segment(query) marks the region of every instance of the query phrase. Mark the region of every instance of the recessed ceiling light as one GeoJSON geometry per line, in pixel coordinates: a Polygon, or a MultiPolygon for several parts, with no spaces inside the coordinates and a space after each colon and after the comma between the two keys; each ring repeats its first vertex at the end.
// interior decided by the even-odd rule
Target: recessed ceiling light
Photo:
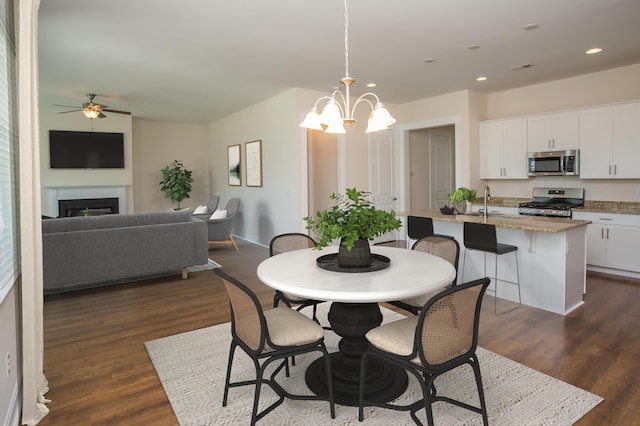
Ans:
{"type": "Polygon", "coordinates": [[[477,44],[473,44],[466,47],[470,50],[475,50],[479,48],[481,46],[477,44]]]}
{"type": "Polygon", "coordinates": [[[426,63],[431,63],[435,62],[435,59],[433,58],[428,58],[423,61],[426,63]]]}
{"type": "Polygon", "coordinates": [[[370,88],[373,88],[377,86],[377,84],[372,82],[373,83],[368,83],[367,82],[366,87],[370,88]]]}
{"type": "Polygon", "coordinates": [[[489,78],[485,76],[480,76],[475,79],[475,80],[479,82],[482,82],[487,80],[489,78]]]}
{"type": "Polygon", "coordinates": [[[603,49],[601,48],[592,48],[587,50],[584,52],[588,55],[595,54],[602,52],[603,49]]]}
{"type": "Polygon", "coordinates": [[[534,30],[538,28],[540,26],[536,23],[531,23],[524,26],[525,31],[526,30],[534,30]]]}

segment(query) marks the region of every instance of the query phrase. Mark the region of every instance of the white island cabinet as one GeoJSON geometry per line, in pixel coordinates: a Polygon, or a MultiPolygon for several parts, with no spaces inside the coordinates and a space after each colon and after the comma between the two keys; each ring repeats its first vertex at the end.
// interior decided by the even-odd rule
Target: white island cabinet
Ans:
{"type": "Polygon", "coordinates": [[[593,223],[587,226],[587,266],[592,270],[636,278],[640,277],[640,216],[634,215],[588,212],[574,212],[574,218],[589,220],[593,223]]]}
{"type": "MultiPolygon", "coordinates": [[[[486,223],[495,224],[499,242],[518,246],[519,278],[522,304],[538,308],[559,314],[566,315],[583,304],[583,296],[586,291],[586,228],[590,221],[503,214],[504,213],[489,215],[486,223]]],[[[434,220],[434,233],[453,236],[460,245],[460,259],[458,269],[458,283],[461,283],[464,267],[464,282],[483,277],[483,252],[469,251],[464,265],[463,222],[484,222],[481,215],[443,215],[437,210],[418,210],[405,213],[412,215],[430,217],[434,220]]],[[[506,281],[516,281],[515,256],[508,254],[498,257],[499,292],[498,297],[514,301],[518,300],[517,286],[506,281]]],[[[489,290],[494,290],[494,275],[495,255],[487,253],[487,274],[492,280],[489,290]]]]}

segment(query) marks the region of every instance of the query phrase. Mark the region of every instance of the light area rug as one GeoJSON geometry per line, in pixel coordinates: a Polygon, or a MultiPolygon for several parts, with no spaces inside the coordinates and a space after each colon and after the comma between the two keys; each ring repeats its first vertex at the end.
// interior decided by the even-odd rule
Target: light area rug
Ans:
{"type": "Polygon", "coordinates": [[[223,267],[221,265],[211,259],[208,259],[208,262],[205,264],[192,266],[187,268],[188,272],[195,272],[207,270],[210,270],[223,267]]]}
{"type": "MultiPolygon", "coordinates": [[[[222,400],[230,340],[230,324],[226,323],[151,341],[144,343],[178,420],[182,426],[226,425],[249,424],[254,388],[247,386],[230,389],[228,407],[222,407],[222,400]]],[[[477,354],[480,363],[489,421],[492,426],[572,425],[604,399],[482,348],[478,348],[477,354]]],[[[357,407],[336,405],[336,419],[330,419],[328,403],[323,401],[286,401],[257,423],[263,425],[414,425],[408,413],[369,407],[365,408],[365,420],[361,424],[357,419],[357,407]]],[[[478,406],[476,386],[471,368],[467,364],[435,379],[438,393],[478,406]]],[[[433,404],[435,425],[482,425],[482,420],[480,415],[443,402],[433,404]]],[[[319,355],[309,354],[305,356],[297,356],[289,378],[279,375],[279,382],[287,389],[296,393],[309,393],[304,382],[305,368],[319,355]]],[[[232,371],[232,380],[255,378],[253,364],[242,350],[237,349],[232,371]]],[[[411,375],[408,390],[395,401],[404,404],[417,400],[422,395],[417,381],[411,375]]],[[[267,386],[263,386],[260,409],[277,400],[275,393],[267,386]]],[[[327,330],[325,342],[330,352],[336,350],[339,337],[327,330]]],[[[384,322],[400,319],[401,315],[382,307],[384,322]]],[[[318,305],[318,318],[325,325],[329,303],[318,305]]],[[[426,425],[426,415],[422,409],[417,415],[426,425]]]]}

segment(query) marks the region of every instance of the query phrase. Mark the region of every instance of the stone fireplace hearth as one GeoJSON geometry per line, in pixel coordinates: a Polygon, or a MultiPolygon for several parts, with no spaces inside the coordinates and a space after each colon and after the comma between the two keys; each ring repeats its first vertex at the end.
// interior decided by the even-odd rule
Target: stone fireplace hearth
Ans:
{"type": "Polygon", "coordinates": [[[110,213],[127,213],[126,196],[126,186],[88,186],[86,187],[52,187],[44,188],[43,195],[43,214],[52,217],[79,215],[77,210],[89,209],[91,215],[105,214],[110,213]],[[74,211],[70,213],[68,210],[65,214],[65,209],[74,211]]]}

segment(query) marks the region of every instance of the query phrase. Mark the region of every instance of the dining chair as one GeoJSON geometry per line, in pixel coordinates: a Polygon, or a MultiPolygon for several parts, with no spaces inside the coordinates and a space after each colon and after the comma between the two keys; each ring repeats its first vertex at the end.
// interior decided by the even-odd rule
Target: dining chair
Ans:
{"type": "Polygon", "coordinates": [[[230,388],[249,385],[255,385],[254,399],[250,424],[253,425],[283,402],[287,398],[297,400],[325,400],[329,402],[331,419],[335,417],[330,359],[324,343],[324,331],[322,327],[304,315],[288,307],[278,307],[264,312],[256,295],[245,285],[218,268],[213,271],[222,279],[229,297],[231,314],[231,342],[222,405],[226,407],[230,388]],[[309,394],[292,394],[285,390],[276,380],[276,376],[286,365],[288,357],[315,351],[320,352],[324,359],[328,389],[328,397],[309,394]],[[235,350],[238,346],[252,359],[256,372],[256,380],[242,380],[231,383],[231,373],[235,350]],[[262,383],[267,385],[280,397],[275,402],[258,412],[262,383]],[[262,377],[270,363],[280,361],[268,380],[262,377]]]}
{"type": "Polygon", "coordinates": [[[382,325],[367,332],[368,346],[361,360],[361,379],[359,393],[359,422],[364,419],[363,409],[365,405],[374,406],[401,411],[408,411],[416,424],[422,424],[416,415],[423,407],[426,412],[427,421],[430,426],[434,424],[432,404],[437,401],[443,401],[481,414],[484,425],[489,425],[479,363],[476,353],[481,304],[483,296],[490,282],[489,277],[473,281],[457,285],[440,292],[427,302],[419,315],[382,325]],[[404,369],[415,377],[420,384],[422,392],[422,399],[406,405],[369,401],[364,400],[367,364],[370,357],[376,357],[404,369]],[[479,407],[438,394],[434,381],[438,376],[468,363],[473,370],[479,399],[479,407]]]}
{"type": "MultiPolygon", "coordinates": [[[[459,257],[459,243],[452,237],[444,235],[431,235],[421,238],[413,244],[412,250],[422,251],[442,258],[449,261],[457,272],[459,257]]],[[[397,301],[387,302],[392,305],[407,311],[417,316],[424,305],[424,304],[436,294],[448,287],[445,286],[414,297],[397,301]]],[[[456,285],[457,274],[451,284],[456,285]]]]}
{"type": "MultiPolygon", "coordinates": [[[[315,247],[316,243],[314,239],[305,234],[299,233],[285,233],[273,237],[270,243],[269,256],[274,256],[285,252],[315,247]]],[[[274,298],[274,308],[278,306],[281,300],[286,306],[291,307],[295,306],[298,311],[306,307],[311,306],[313,310],[312,315],[313,320],[319,323],[316,315],[317,311],[317,304],[324,302],[297,296],[296,295],[276,290],[274,298]]]]}
{"type": "Polygon", "coordinates": [[[499,315],[497,310],[498,288],[498,256],[510,253],[515,253],[516,281],[511,281],[500,278],[500,281],[517,285],[518,291],[518,303],[521,304],[521,293],[520,293],[517,246],[508,244],[498,243],[495,225],[482,223],[469,222],[465,222],[463,226],[463,236],[465,251],[463,261],[462,279],[464,280],[464,274],[466,263],[467,251],[471,250],[475,250],[483,252],[484,276],[487,276],[486,267],[486,253],[495,253],[494,286],[494,314],[498,316],[518,308],[519,306],[503,311],[499,315]]]}

